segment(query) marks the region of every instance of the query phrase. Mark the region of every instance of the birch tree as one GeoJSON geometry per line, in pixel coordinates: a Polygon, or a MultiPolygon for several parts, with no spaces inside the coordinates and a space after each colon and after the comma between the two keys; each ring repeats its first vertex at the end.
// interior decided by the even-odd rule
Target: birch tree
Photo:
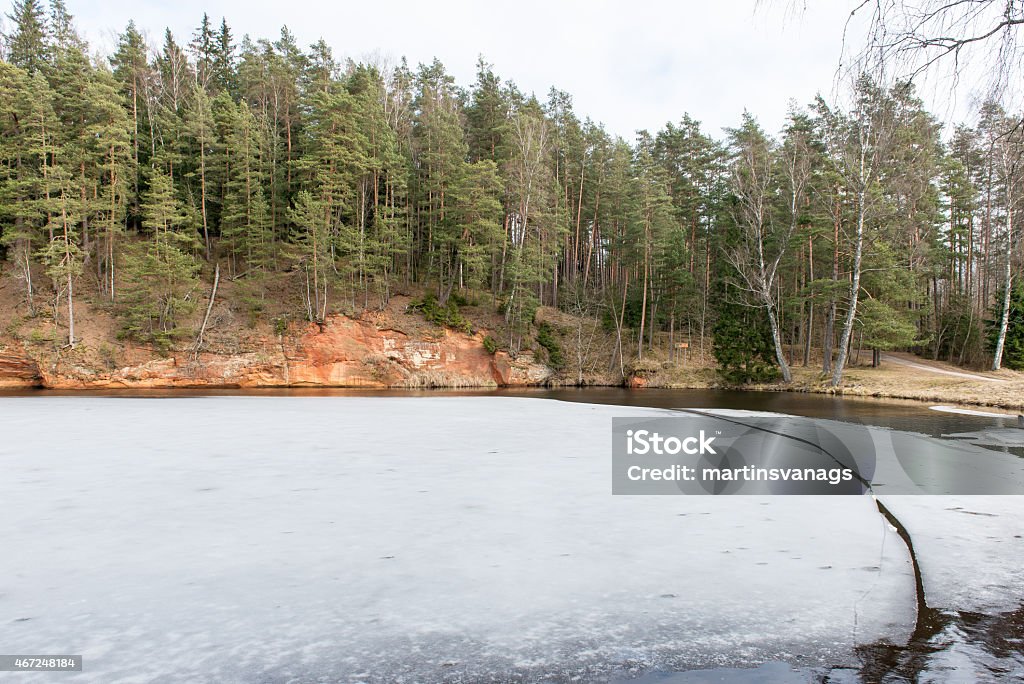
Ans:
{"type": "MultiPolygon", "coordinates": [[[[737,200],[734,215],[739,237],[736,244],[726,248],[727,259],[739,276],[741,286],[752,295],[767,314],[776,358],[784,383],[792,382],[792,374],[785,357],[779,322],[780,305],[777,284],[778,269],[796,229],[796,221],[780,215],[775,203],[780,190],[779,165],[777,145],[767,137],[750,114],[745,114],[742,126],[730,132],[734,154],[732,169],[732,186],[737,200]]],[[[791,171],[794,176],[800,172],[794,167],[791,171]]]]}

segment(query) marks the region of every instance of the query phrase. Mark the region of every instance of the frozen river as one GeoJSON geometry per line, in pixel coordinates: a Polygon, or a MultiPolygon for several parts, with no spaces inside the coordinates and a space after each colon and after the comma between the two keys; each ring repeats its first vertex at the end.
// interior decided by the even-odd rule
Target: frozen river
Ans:
{"type": "MultiPolygon", "coordinates": [[[[701,681],[693,670],[713,667],[747,681],[811,681],[827,673],[835,681],[858,681],[866,667],[899,668],[913,655],[900,647],[926,637],[930,618],[936,635],[974,613],[994,621],[1019,610],[1024,593],[1021,577],[1023,497],[879,496],[913,540],[915,557],[869,496],[611,496],[611,418],[665,415],[666,410],[504,397],[381,398],[367,397],[210,397],[168,399],[45,397],[0,399],[4,433],[0,449],[0,653],[82,654],[82,673],[18,675],[18,681],[154,682],[476,681],[701,681]]],[[[1022,674],[1021,646],[1010,625],[1004,655],[945,651],[927,661],[981,682],[993,667],[1022,674]]]]}

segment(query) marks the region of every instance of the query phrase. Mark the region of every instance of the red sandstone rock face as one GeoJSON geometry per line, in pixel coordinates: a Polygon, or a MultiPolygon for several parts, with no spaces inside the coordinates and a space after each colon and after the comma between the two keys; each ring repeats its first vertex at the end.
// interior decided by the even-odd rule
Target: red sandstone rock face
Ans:
{"type": "Polygon", "coordinates": [[[42,382],[42,377],[37,363],[32,359],[23,355],[11,353],[0,354],[0,388],[27,388],[40,386],[42,382]]]}
{"type": "MultiPolygon", "coordinates": [[[[359,387],[382,388],[521,386],[545,384],[552,372],[526,352],[512,361],[503,351],[492,356],[483,347],[483,334],[469,335],[444,329],[434,336],[416,339],[399,330],[379,329],[371,322],[340,316],[330,318],[322,327],[312,323],[280,341],[276,339],[260,339],[257,349],[234,355],[202,353],[196,359],[187,354],[179,354],[108,372],[74,366],[60,367],[46,374],[43,383],[46,387],[75,389],[126,388],[276,387],[359,387]]],[[[0,384],[4,380],[0,365],[0,384]]]]}
{"type": "Polygon", "coordinates": [[[525,360],[510,364],[503,353],[493,356],[483,348],[484,334],[469,335],[445,329],[433,338],[414,339],[401,331],[377,328],[372,323],[345,317],[335,317],[322,327],[310,325],[286,346],[288,384],[302,386],[403,387],[492,387],[500,385],[543,384],[551,374],[547,368],[525,360]]]}
{"type": "Polygon", "coordinates": [[[626,382],[626,386],[631,389],[638,389],[646,387],[648,383],[648,377],[634,374],[627,377],[626,382]]]}

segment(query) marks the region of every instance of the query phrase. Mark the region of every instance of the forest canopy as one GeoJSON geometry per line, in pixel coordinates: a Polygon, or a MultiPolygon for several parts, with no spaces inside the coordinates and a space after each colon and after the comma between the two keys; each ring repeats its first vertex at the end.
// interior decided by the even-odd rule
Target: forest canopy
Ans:
{"type": "Polygon", "coordinates": [[[1021,265],[1015,230],[1024,189],[1024,136],[1019,115],[989,100],[976,120],[943,127],[906,82],[882,83],[862,74],[852,85],[846,107],[822,97],[791,110],[783,131],[764,131],[753,113],[737,113],[737,126],[716,137],[687,115],[626,141],[574,109],[571,95],[555,88],[543,97],[521,91],[480,58],[474,83],[458,85],[440,61],[411,66],[338,60],[325,41],[302,47],[285,27],[275,39],[236,37],[226,21],[202,16],[193,35],[150,44],[131,21],[120,33],[113,54],[93,58],[62,1],[16,0],[9,13],[0,59],[0,246],[4,278],[17,283],[27,315],[52,314],[74,346],[75,297],[83,292],[115,313],[126,338],[167,347],[195,334],[184,322],[217,277],[239,282],[254,317],[275,301],[296,318],[320,323],[333,313],[385,306],[397,289],[425,294],[444,312],[453,297],[487,297],[504,318],[503,343],[514,353],[535,327],[534,313],[541,304],[604,320],[620,341],[618,354],[642,357],[669,338],[692,339],[702,348],[714,330],[746,332],[715,340],[716,355],[737,359],[752,350],[728,350],[757,331],[759,376],[773,363],[787,382],[791,364],[818,362],[837,385],[853,344],[876,350],[911,349],[960,364],[999,364],[1006,347],[1019,356],[1021,322],[1011,323],[1011,280],[1021,265]]]}

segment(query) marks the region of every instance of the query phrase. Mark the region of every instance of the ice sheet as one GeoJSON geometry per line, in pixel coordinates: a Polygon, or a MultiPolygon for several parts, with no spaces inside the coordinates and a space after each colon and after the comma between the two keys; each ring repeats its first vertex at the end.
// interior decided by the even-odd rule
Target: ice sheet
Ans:
{"type": "MultiPolygon", "coordinates": [[[[44,397],[0,400],[4,434],[0,450],[0,642],[7,653],[82,653],[85,672],[61,674],[61,681],[341,681],[506,680],[517,677],[588,681],[644,671],[755,665],[768,661],[836,665],[851,662],[853,645],[884,639],[903,641],[913,626],[915,599],[910,555],[868,497],[759,497],[611,496],[611,417],[662,414],[657,410],[513,398],[303,398],[225,397],[138,399],[44,397]]],[[[19,676],[19,682],[52,681],[53,675],[19,676]]]]}

